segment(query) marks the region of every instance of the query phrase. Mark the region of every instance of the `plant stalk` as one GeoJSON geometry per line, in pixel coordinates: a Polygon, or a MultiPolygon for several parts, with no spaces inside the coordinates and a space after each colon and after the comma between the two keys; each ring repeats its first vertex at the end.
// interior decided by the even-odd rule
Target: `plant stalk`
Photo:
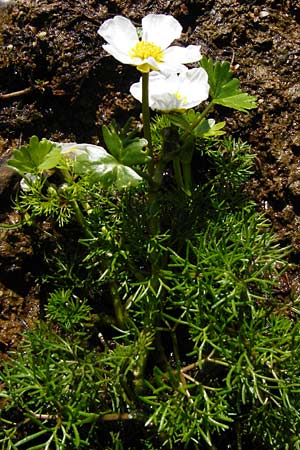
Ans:
{"type": "Polygon", "coordinates": [[[150,120],[149,97],[149,73],[142,73],[142,106],[143,128],[144,136],[148,143],[149,156],[151,156],[151,160],[148,164],[148,173],[151,178],[153,174],[154,168],[153,155],[153,151],[151,135],[150,124],[150,120]]]}
{"type": "Polygon", "coordinates": [[[202,112],[192,123],[190,128],[184,132],[181,138],[181,141],[184,142],[187,137],[191,134],[191,131],[195,129],[202,121],[207,114],[212,108],[214,105],[213,99],[202,112]]]}
{"type": "Polygon", "coordinates": [[[117,284],[114,280],[110,284],[110,290],[112,297],[114,311],[117,323],[119,327],[123,330],[127,329],[126,328],[124,312],[124,310],[120,297],[117,284]]]}
{"type": "Polygon", "coordinates": [[[77,221],[81,227],[84,233],[85,237],[89,239],[93,239],[94,237],[93,233],[91,232],[85,219],[76,200],[74,200],[73,199],[72,204],[75,214],[77,221]]]}

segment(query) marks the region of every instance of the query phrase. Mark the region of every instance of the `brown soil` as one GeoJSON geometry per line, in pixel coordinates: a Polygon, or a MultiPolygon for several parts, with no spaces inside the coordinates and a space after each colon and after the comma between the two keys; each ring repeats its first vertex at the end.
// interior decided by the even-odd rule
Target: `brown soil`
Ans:
{"type": "MultiPolygon", "coordinates": [[[[138,26],[143,16],[149,13],[171,14],[181,22],[185,29],[180,44],[202,44],[202,53],[215,59],[231,61],[232,69],[240,80],[243,90],[258,97],[258,109],[247,115],[220,108],[217,113],[226,119],[228,132],[249,142],[257,156],[255,175],[248,188],[249,196],[257,202],[258,208],[265,211],[284,245],[292,245],[291,261],[293,265],[281,289],[287,297],[297,295],[300,291],[298,280],[300,272],[300,115],[299,107],[300,95],[300,7],[297,0],[255,0],[247,2],[240,0],[155,0],[128,1],[70,0],[51,1],[18,0],[7,8],[0,8],[0,208],[1,220],[13,224],[17,219],[11,200],[17,185],[17,176],[4,165],[14,148],[34,134],[54,140],[101,143],[101,125],[114,117],[122,123],[131,115],[139,115],[139,106],[128,92],[129,85],[137,79],[136,71],[131,67],[121,65],[103,51],[101,39],[96,31],[103,21],[117,14],[127,16],[138,26]]],[[[32,236],[23,231],[0,230],[0,350],[4,356],[7,350],[17,345],[20,333],[38,317],[40,298],[35,278],[39,271],[39,261],[33,249],[32,236]]]]}

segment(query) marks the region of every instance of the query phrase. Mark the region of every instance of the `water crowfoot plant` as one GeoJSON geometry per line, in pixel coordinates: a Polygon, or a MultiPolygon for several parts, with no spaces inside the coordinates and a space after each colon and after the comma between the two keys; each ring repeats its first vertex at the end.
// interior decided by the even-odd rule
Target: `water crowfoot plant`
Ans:
{"type": "Polygon", "coordinates": [[[3,449],[185,449],[287,450],[300,448],[300,373],[299,369],[300,345],[298,299],[293,299],[282,311],[275,297],[276,284],[286,269],[287,249],[280,248],[265,219],[243,193],[243,186],[251,175],[254,156],[247,145],[224,135],[224,122],[217,122],[210,116],[217,105],[245,112],[255,108],[255,98],[241,91],[239,82],[233,75],[227,62],[218,62],[202,57],[197,68],[189,69],[183,64],[200,61],[199,46],[169,47],[172,41],[180,37],[181,26],[173,17],[151,14],[143,19],[141,37],[128,19],[118,16],[101,24],[99,34],[108,42],[103,48],[123,63],[135,65],[142,74],[142,79],[131,86],[130,93],[142,103],[143,137],[130,119],[122,128],[115,121],[102,127],[103,146],[72,143],[56,143],[35,137],[15,152],[9,163],[24,179],[16,204],[27,226],[35,226],[45,220],[53,220],[55,252],[45,251],[49,269],[41,279],[49,293],[44,320],[26,333],[20,350],[5,363],[0,374],[1,382],[0,442],[3,449]]]}

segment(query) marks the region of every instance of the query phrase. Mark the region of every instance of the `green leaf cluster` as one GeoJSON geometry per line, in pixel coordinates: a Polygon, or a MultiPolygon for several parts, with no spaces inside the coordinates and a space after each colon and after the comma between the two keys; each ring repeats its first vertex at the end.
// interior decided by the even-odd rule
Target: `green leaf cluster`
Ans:
{"type": "MultiPolygon", "coordinates": [[[[133,449],[141,448],[145,440],[154,450],[165,447],[193,449],[195,445],[207,448],[224,449],[224,443],[249,442],[262,448],[280,450],[295,440],[300,428],[299,403],[300,374],[298,368],[300,353],[299,324],[277,310],[273,295],[274,284],[285,267],[285,252],[278,245],[266,221],[249,206],[242,211],[220,210],[196,226],[198,230],[188,230],[189,237],[175,243],[169,233],[147,239],[143,222],[139,216],[144,206],[137,202],[130,207],[130,196],[118,205],[109,205],[107,198],[99,208],[102,229],[97,242],[84,242],[89,254],[72,268],[78,271],[77,287],[92,294],[99,316],[69,288],[57,290],[50,295],[46,311],[49,324],[26,333],[24,345],[14,361],[9,362],[1,374],[3,389],[0,395],[5,403],[0,415],[0,441],[3,449],[26,445],[28,449],[46,448],[49,442],[53,448],[113,448],[116,441],[126,449],[130,427],[135,428],[133,449]],[[127,328],[122,330],[104,318],[109,312],[108,285],[115,276],[118,281],[117,291],[127,312],[127,328]],[[157,268],[155,285],[150,263],[154,259],[167,262],[157,268]],[[16,425],[10,418],[15,414],[21,414],[21,424],[16,425]],[[97,338],[96,349],[89,345],[91,334],[97,338]],[[31,431],[24,436],[27,422],[31,424],[31,431]]],[[[188,224],[186,210],[182,222],[188,224]]],[[[189,201],[190,215],[193,210],[189,201]]]]}
{"type": "Polygon", "coordinates": [[[125,125],[124,129],[119,130],[113,122],[112,124],[102,127],[104,141],[108,151],[101,147],[97,147],[98,151],[92,153],[93,149],[87,145],[84,152],[77,156],[75,166],[75,172],[80,175],[88,174],[90,179],[91,183],[100,182],[104,188],[109,188],[113,186],[120,190],[138,185],[142,180],[142,174],[136,166],[141,164],[144,165],[152,159],[143,148],[147,145],[147,140],[132,136],[126,132],[130,124],[125,125]]]}
{"type": "Polygon", "coordinates": [[[138,164],[144,164],[148,162],[151,158],[144,149],[147,145],[147,141],[142,138],[134,137],[130,138],[122,136],[122,130],[121,133],[113,122],[109,125],[102,127],[103,137],[106,145],[110,153],[120,162],[126,165],[131,166],[138,164]]]}
{"type": "Polygon", "coordinates": [[[12,367],[7,366],[1,373],[1,380],[5,382],[7,388],[14,399],[12,403],[4,390],[0,394],[2,401],[6,402],[6,407],[0,414],[1,426],[0,437],[1,449],[27,448],[32,450],[52,448],[56,450],[69,447],[76,449],[89,448],[89,438],[93,439],[93,429],[92,424],[107,411],[108,405],[103,394],[105,387],[105,381],[101,374],[102,370],[94,352],[88,351],[84,347],[84,343],[75,338],[68,340],[56,334],[44,323],[40,327],[28,333],[19,357],[12,367]],[[22,411],[17,429],[15,429],[14,416],[16,412],[15,404],[18,404],[22,411]],[[28,421],[32,422],[31,433],[24,432],[25,426],[28,421]]]}
{"type": "Polygon", "coordinates": [[[17,170],[23,176],[27,173],[37,175],[49,170],[56,168],[59,168],[63,160],[60,147],[44,138],[40,142],[37,136],[32,136],[28,144],[22,146],[13,152],[13,158],[9,160],[7,164],[17,170]]]}
{"type": "Polygon", "coordinates": [[[214,119],[204,119],[201,113],[191,109],[185,112],[180,114],[176,113],[169,114],[169,119],[172,124],[180,128],[195,137],[201,137],[205,139],[211,139],[209,138],[220,136],[226,134],[222,130],[225,125],[225,121],[216,123],[214,119]],[[194,126],[195,123],[198,123],[198,125],[194,126]]]}
{"type": "Polygon", "coordinates": [[[91,178],[92,182],[100,181],[106,187],[114,186],[121,190],[138,184],[142,181],[142,177],[137,171],[136,165],[144,165],[152,159],[144,149],[147,144],[146,139],[126,135],[126,131],[129,125],[125,126],[125,130],[118,130],[116,124],[112,123],[110,125],[102,127],[103,136],[108,152],[103,149],[102,153],[97,158],[92,160],[86,155],[82,155],[77,158],[76,165],[76,171],[80,174],[87,171],[91,174],[91,178]]]}
{"type": "Polygon", "coordinates": [[[214,104],[217,104],[244,112],[250,109],[256,108],[256,97],[250,95],[241,91],[240,88],[240,83],[238,79],[233,77],[233,74],[230,69],[230,63],[226,61],[224,62],[217,61],[216,63],[213,63],[212,59],[203,56],[200,62],[200,66],[206,70],[210,87],[210,95],[214,104]]]}
{"type": "Polygon", "coordinates": [[[29,181],[29,186],[27,190],[21,192],[16,200],[16,206],[21,214],[23,215],[27,224],[34,223],[35,219],[43,217],[49,219],[54,219],[60,227],[64,226],[72,221],[76,215],[74,207],[78,201],[86,204],[86,198],[89,182],[87,177],[77,181],[70,180],[68,185],[57,185],[49,182],[46,178],[38,176],[34,181],[29,181]]]}
{"type": "Polygon", "coordinates": [[[88,321],[91,314],[91,309],[86,300],[82,300],[72,293],[71,289],[60,289],[62,290],[57,290],[50,294],[46,308],[46,317],[51,321],[56,323],[66,331],[71,331],[88,325],[88,321]]]}

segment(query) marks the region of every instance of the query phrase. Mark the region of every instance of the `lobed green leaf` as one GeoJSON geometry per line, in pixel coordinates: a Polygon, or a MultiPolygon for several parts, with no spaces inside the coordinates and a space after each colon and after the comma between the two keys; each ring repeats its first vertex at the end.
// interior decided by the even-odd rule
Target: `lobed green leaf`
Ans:
{"type": "Polygon", "coordinates": [[[32,136],[28,144],[21,147],[13,152],[13,157],[7,164],[17,170],[21,175],[25,175],[26,173],[37,174],[41,173],[45,170],[49,170],[60,166],[63,159],[60,148],[55,144],[43,138],[40,142],[37,136],[32,136]]]}
{"type": "Polygon", "coordinates": [[[137,164],[144,164],[150,161],[151,159],[152,158],[148,155],[147,151],[143,150],[143,149],[147,144],[148,143],[146,139],[136,139],[130,143],[123,151],[120,160],[123,164],[130,166],[137,164]]]}
{"type": "Polygon", "coordinates": [[[93,161],[89,160],[88,155],[83,154],[78,157],[75,164],[75,169],[78,174],[89,172],[90,176],[92,182],[101,182],[106,188],[115,185],[117,189],[123,189],[132,186],[137,185],[142,179],[140,175],[130,167],[123,164],[103,149],[102,149],[97,160],[93,161]]]}
{"type": "Polygon", "coordinates": [[[112,155],[116,158],[118,159],[122,156],[123,145],[122,141],[119,136],[112,124],[110,124],[110,126],[103,125],[102,130],[103,138],[107,148],[112,155]]]}
{"type": "Polygon", "coordinates": [[[210,58],[202,57],[200,62],[200,66],[205,69],[208,75],[208,80],[210,87],[210,95],[214,104],[217,104],[244,112],[248,110],[256,107],[256,97],[242,92],[240,88],[240,83],[237,78],[233,78],[233,74],[231,71],[229,62],[219,62],[213,63],[210,58]]]}

